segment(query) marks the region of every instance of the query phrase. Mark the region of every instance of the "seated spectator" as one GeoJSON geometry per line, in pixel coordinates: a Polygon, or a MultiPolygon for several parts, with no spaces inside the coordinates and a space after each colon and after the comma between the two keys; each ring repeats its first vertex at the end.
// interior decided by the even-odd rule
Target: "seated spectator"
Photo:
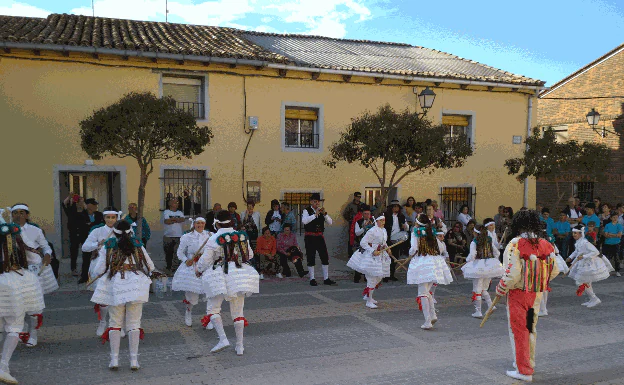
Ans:
{"type": "Polygon", "coordinates": [[[433,200],[432,203],[431,203],[434,209],[434,216],[442,221],[444,221],[444,214],[442,210],[440,208],[439,210],[438,202],[435,200],[433,200]]]}
{"type": "Polygon", "coordinates": [[[545,223],[546,227],[546,231],[549,236],[553,234],[552,233],[554,226],[554,221],[550,216],[550,212],[548,208],[545,207],[541,209],[541,218],[540,216],[541,221],[545,223]]]}
{"type": "Polygon", "coordinates": [[[271,233],[270,228],[267,226],[262,229],[262,235],[257,240],[256,249],[254,253],[254,258],[255,266],[260,275],[260,279],[264,279],[264,272],[274,271],[278,279],[279,278],[283,278],[282,273],[281,275],[279,262],[276,256],[277,252],[276,239],[271,233]]]}
{"type": "Polygon", "coordinates": [[[470,219],[472,220],[469,220],[465,229],[464,228],[464,233],[467,240],[467,244],[470,245],[474,238],[474,230],[476,225],[476,221],[474,219],[470,219]]]}
{"type": "Polygon", "coordinates": [[[281,206],[282,206],[282,210],[284,217],[283,221],[282,222],[282,231],[286,224],[290,224],[291,232],[295,232],[297,226],[297,220],[294,211],[292,211],[290,204],[286,202],[283,202],[281,206]]]}
{"type": "Polygon", "coordinates": [[[462,229],[463,225],[459,222],[456,222],[450,231],[447,233],[445,238],[450,262],[454,262],[456,259],[456,257],[463,257],[467,256],[469,250],[468,248],[469,244],[468,243],[465,235],[462,229]]]}
{"type": "Polygon", "coordinates": [[[571,227],[567,219],[568,219],[566,214],[564,211],[560,211],[559,220],[555,223],[552,232],[555,238],[555,243],[561,255],[565,260],[568,256],[568,238],[570,237],[571,227]]]}
{"type": "Polygon", "coordinates": [[[469,209],[468,205],[462,205],[460,208],[459,213],[457,216],[457,221],[459,221],[465,228],[468,224],[468,223],[472,218],[469,214],[469,209]]]}
{"type": "Polygon", "coordinates": [[[252,199],[247,202],[247,210],[242,213],[242,229],[248,234],[250,242],[253,246],[259,235],[259,231],[261,227],[260,222],[261,218],[259,212],[255,211],[255,203],[252,199]]]}
{"type": "Polygon", "coordinates": [[[279,256],[280,263],[284,277],[291,277],[291,271],[288,263],[289,259],[295,266],[299,277],[304,277],[308,272],[304,270],[302,261],[303,255],[298,243],[296,236],[291,230],[291,225],[288,223],[284,223],[283,230],[277,237],[277,253],[279,256]]]}

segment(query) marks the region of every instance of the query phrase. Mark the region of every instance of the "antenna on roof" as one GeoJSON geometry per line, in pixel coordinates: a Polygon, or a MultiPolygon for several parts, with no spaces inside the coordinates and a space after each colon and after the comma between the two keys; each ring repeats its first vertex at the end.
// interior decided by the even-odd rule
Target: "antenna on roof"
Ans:
{"type": "Polygon", "coordinates": [[[92,14],[93,18],[95,16],[94,13],[94,0],[91,0],[92,6],[92,14]]]}
{"type": "Polygon", "coordinates": [[[166,6],[166,22],[168,22],[168,12],[169,14],[168,7],[168,0],[165,0],[166,6]]]}

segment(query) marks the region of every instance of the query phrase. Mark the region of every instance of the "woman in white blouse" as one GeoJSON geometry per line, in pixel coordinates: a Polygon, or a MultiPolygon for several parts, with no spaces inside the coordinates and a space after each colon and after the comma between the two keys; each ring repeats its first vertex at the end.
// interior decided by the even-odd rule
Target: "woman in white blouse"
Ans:
{"type": "Polygon", "coordinates": [[[472,218],[468,213],[470,208],[466,205],[462,205],[459,211],[461,211],[460,212],[457,217],[457,221],[461,222],[462,223],[464,227],[466,227],[468,223],[472,218]]]}

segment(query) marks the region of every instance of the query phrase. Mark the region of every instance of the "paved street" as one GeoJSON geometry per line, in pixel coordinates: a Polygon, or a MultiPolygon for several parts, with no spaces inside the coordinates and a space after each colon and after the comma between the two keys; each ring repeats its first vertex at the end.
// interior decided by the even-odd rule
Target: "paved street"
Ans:
{"type": "MultiPolygon", "coordinates": [[[[46,297],[45,321],[36,348],[18,347],[11,364],[13,372],[22,384],[150,384],[391,384],[508,384],[517,383],[504,375],[512,361],[506,327],[506,318],[502,307],[481,330],[478,320],[471,318],[470,282],[462,280],[437,290],[439,320],[434,331],[420,330],[423,318],[415,302],[416,289],[401,282],[385,284],[374,294],[381,307],[375,310],[365,309],[361,294],[364,284],[354,284],[343,261],[332,259],[332,270],[340,286],[311,288],[305,279],[266,280],[261,283],[261,294],[247,299],[245,309],[250,325],[246,330],[244,357],[236,357],[233,347],[215,355],[208,352],[217,341],[216,332],[203,330],[199,322],[205,310],[202,303],[194,309],[194,324],[192,328],[184,326],[182,296],[178,293],[163,299],[151,298],[144,308],[143,321],[146,336],[140,347],[141,371],[134,373],[129,370],[127,339],[122,340],[119,372],[108,371],[109,345],[103,345],[95,335],[97,323],[89,293],[64,272],[62,290],[46,297]]],[[[550,316],[541,318],[538,325],[537,369],[533,382],[544,384],[561,384],[624,383],[624,278],[611,278],[594,286],[603,303],[594,309],[581,307],[572,280],[559,278],[554,281],[549,303],[550,316]]],[[[232,344],[235,339],[231,319],[224,313],[225,330],[232,344]]],[[[62,269],[67,270],[68,260],[62,260],[62,269]]]]}

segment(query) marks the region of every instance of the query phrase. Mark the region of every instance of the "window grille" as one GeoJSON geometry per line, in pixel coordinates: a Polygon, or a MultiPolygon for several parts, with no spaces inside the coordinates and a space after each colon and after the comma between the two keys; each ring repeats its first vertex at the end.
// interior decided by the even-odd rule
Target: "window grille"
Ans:
{"type": "Polygon", "coordinates": [[[472,144],[473,140],[472,141],[471,117],[464,115],[443,115],[442,120],[442,124],[446,125],[448,128],[447,140],[461,134],[465,135],[469,144],[472,144]]]}
{"type": "Polygon", "coordinates": [[[594,182],[575,182],[573,186],[573,195],[580,198],[582,205],[589,202],[593,202],[594,196],[594,182]]]}
{"type": "Polygon", "coordinates": [[[179,204],[179,210],[183,211],[185,216],[192,216],[201,215],[206,211],[207,201],[207,184],[208,180],[205,170],[179,169],[165,169],[161,181],[161,185],[164,199],[162,209],[163,210],[168,208],[167,201],[172,198],[178,200],[179,204]]]}
{"type": "MultiPolygon", "coordinates": [[[[283,199],[282,201],[289,204],[297,219],[297,224],[298,228],[300,234],[303,234],[303,225],[301,221],[302,217],[301,216],[304,209],[309,206],[310,202],[310,197],[313,192],[284,192],[283,195],[283,199]]],[[[291,229],[296,232],[297,229],[291,229]]]]}
{"type": "Polygon", "coordinates": [[[162,86],[163,96],[171,96],[176,102],[176,106],[181,109],[190,113],[197,119],[205,119],[205,106],[204,101],[205,99],[203,83],[202,79],[194,78],[177,77],[169,76],[163,76],[163,88],[162,86]]]}
{"type": "Polygon", "coordinates": [[[285,138],[285,147],[292,148],[319,148],[318,115],[318,109],[313,108],[295,107],[286,107],[285,114],[285,138]]]}
{"type": "Polygon", "coordinates": [[[443,211],[445,221],[450,229],[457,221],[457,215],[459,214],[459,210],[463,205],[467,205],[469,208],[469,214],[473,217],[475,217],[476,202],[476,190],[471,187],[442,187],[440,195],[441,210],[443,211]]]}

